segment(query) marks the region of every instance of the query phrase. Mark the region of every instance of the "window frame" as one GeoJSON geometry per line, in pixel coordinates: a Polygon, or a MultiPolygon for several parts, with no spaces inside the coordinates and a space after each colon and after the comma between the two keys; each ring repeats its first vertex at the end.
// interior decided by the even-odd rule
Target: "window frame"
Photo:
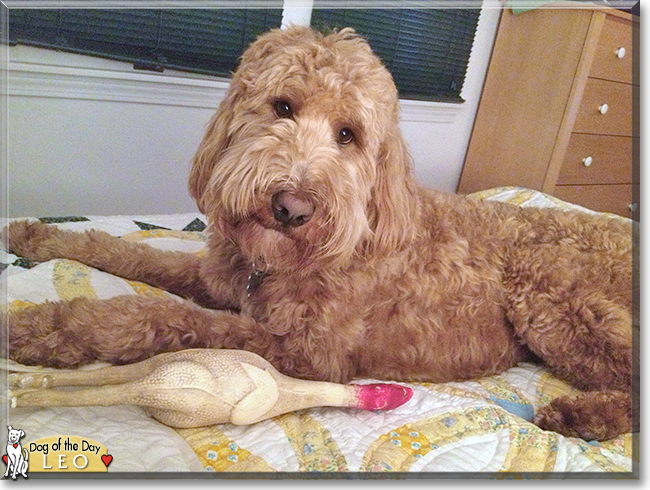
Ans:
{"type": "MultiPolygon", "coordinates": [[[[402,95],[402,100],[418,100],[431,102],[452,103],[464,103],[463,90],[467,76],[467,72],[469,65],[469,57],[465,60],[462,54],[457,60],[453,58],[454,43],[447,48],[445,48],[441,51],[436,51],[435,59],[439,60],[437,63],[443,62],[443,66],[456,66],[455,71],[448,72],[446,67],[439,70],[435,64],[430,67],[428,62],[424,61],[422,65],[424,71],[421,75],[413,74],[407,68],[404,72],[404,66],[399,67],[400,62],[397,60],[398,66],[392,67],[390,60],[387,62],[389,67],[396,70],[395,75],[397,84],[406,83],[404,87],[400,88],[400,92],[404,90],[404,95],[402,95]],[[446,79],[453,81],[451,90],[443,84],[439,84],[449,76],[453,77],[446,79]],[[448,65],[447,56],[452,56],[452,64],[448,65]],[[464,66],[462,74],[459,70],[464,66]],[[464,65],[456,63],[458,62],[463,63],[464,60],[464,65]],[[436,66],[432,71],[432,66],[436,66]],[[429,75],[432,79],[428,80],[429,75]]],[[[283,0],[279,2],[271,0],[258,7],[264,9],[274,9],[281,10],[280,21],[280,27],[285,28],[292,24],[310,26],[316,1],[314,0],[283,0]]],[[[129,56],[122,59],[127,63],[133,62],[133,66],[135,70],[155,71],[174,70],[184,72],[186,67],[188,73],[201,73],[201,68],[199,64],[193,67],[191,63],[185,67],[181,67],[180,62],[176,68],[173,59],[178,58],[178,54],[182,50],[172,48],[169,53],[163,51],[163,60],[169,55],[171,63],[160,66],[155,59],[150,61],[146,57],[139,60],[137,53],[137,42],[132,48],[128,42],[124,44],[127,50],[135,50],[136,58],[129,56]]],[[[233,65],[220,74],[213,71],[213,68],[206,67],[204,72],[207,76],[215,78],[223,77],[228,78],[226,74],[229,71],[234,69],[236,65],[233,65]]],[[[92,48],[93,38],[87,38],[90,43],[90,50],[87,55],[102,57],[97,48],[92,48]]],[[[121,55],[119,50],[112,54],[111,51],[106,51],[105,57],[119,60],[121,55]]],[[[393,7],[379,6],[369,5],[370,9],[377,8],[381,8],[382,10],[408,8],[401,5],[393,7]]],[[[324,2],[326,5],[319,5],[318,8],[336,9],[337,2],[324,2]]],[[[234,9],[241,9],[246,7],[232,3],[228,6],[222,4],[219,8],[234,9]]],[[[344,9],[353,7],[358,8],[364,7],[365,3],[357,5],[353,2],[346,2],[344,9]]],[[[87,41],[82,41],[82,44],[76,46],[70,50],[85,50],[84,43],[87,41]]],[[[371,36],[374,31],[366,25],[366,35],[371,36]]],[[[476,35],[477,25],[471,34],[473,43],[476,35]]],[[[399,53],[406,53],[406,56],[411,56],[407,53],[413,53],[410,49],[403,51],[400,49],[399,53]]],[[[75,39],[77,35],[73,29],[71,39],[75,39]]],[[[382,39],[381,28],[378,32],[378,39],[382,39]]],[[[32,45],[37,45],[41,41],[34,40],[32,45]]],[[[382,53],[390,58],[392,54],[382,53]]],[[[178,28],[183,29],[183,24],[179,24],[178,28]]],[[[173,39],[175,30],[170,32],[173,39]]],[[[463,37],[467,43],[469,37],[463,37]]],[[[54,45],[49,49],[58,49],[54,45]]],[[[462,49],[467,49],[467,44],[465,44],[462,49]]],[[[384,40],[390,39],[384,35],[384,40]]],[[[337,22],[333,18],[330,22],[337,22]]],[[[46,43],[42,47],[49,47],[46,43]]],[[[386,49],[391,49],[388,44],[386,49]]],[[[376,2],[368,2],[373,5],[376,2]]],[[[414,48],[416,53],[419,50],[414,48]]],[[[110,26],[110,16],[108,20],[110,26]]],[[[30,41],[25,41],[28,45],[30,41]]],[[[470,46],[470,56],[471,54],[471,44],[470,46]]],[[[152,48],[142,48],[146,50],[152,48]]],[[[137,8],[134,3],[134,8],[139,9],[137,8]]],[[[216,64],[215,68],[220,65],[216,64]]],[[[360,19],[364,19],[363,15],[360,19]]],[[[343,19],[339,19],[339,23],[343,19]]],[[[83,40],[83,36],[79,39],[83,40]]],[[[47,40],[43,37],[43,41],[47,40]]],[[[403,38],[408,40],[408,37],[403,38]]],[[[363,23],[365,21],[359,20],[363,23]]]]}
{"type": "MultiPolygon", "coordinates": [[[[230,78],[167,69],[164,73],[134,71],[133,64],[107,59],[29,47],[7,47],[8,96],[43,97],[43,86],[47,87],[47,97],[110,101],[215,109],[223,98],[230,84],[230,78]]],[[[401,111],[400,118],[403,123],[455,125],[474,104],[466,104],[414,99],[400,99],[401,111]]],[[[305,9],[305,4],[313,4],[313,0],[284,0],[282,26],[286,28],[288,24],[309,25],[311,18],[311,8],[305,9]]],[[[470,56],[467,72],[461,95],[464,99],[469,100],[465,93],[477,91],[469,85],[482,84],[483,75],[477,74],[481,81],[467,83],[472,66],[472,56],[470,56]]],[[[491,20],[483,30],[490,38],[491,20]]],[[[483,70],[481,61],[476,60],[474,70],[483,70]]],[[[474,41],[476,43],[481,27],[480,18],[474,41]]],[[[489,0],[483,0],[482,10],[489,6],[489,0]]]]}

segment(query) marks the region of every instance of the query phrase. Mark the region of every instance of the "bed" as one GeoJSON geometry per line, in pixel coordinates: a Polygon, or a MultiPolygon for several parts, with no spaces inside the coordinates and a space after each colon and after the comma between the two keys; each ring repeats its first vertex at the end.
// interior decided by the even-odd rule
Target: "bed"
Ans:
{"type": "MultiPolygon", "coordinates": [[[[147,416],[143,408],[131,406],[33,409],[9,409],[6,383],[3,384],[3,412],[8,424],[25,431],[24,445],[39,438],[64,434],[82,436],[103,443],[113,457],[107,474],[192,477],[316,477],[313,472],[336,477],[440,477],[471,473],[490,477],[537,476],[541,473],[606,472],[622,477],[633,475],[638,464],[638,434],[625,434],[605,442],[587,441],[540,430],[530,422],[536,410],[553,398],[575,390],[540,366],[523,363],[500,375],[462,382],[405,384],[413,389],[413,399],[393,411],[371,412],[325,407],[288,413],[250,426],[219,425],[194,429],[172,429],[147,416]]],[[[80,296],[106,298],[124,294],[159,296],[170,294],[147,285],[113,276],[70,260],[55,260],[38,264],[4,252],[0,259],[0,284],[9,309],[27,308],[47,300],[69,299],[80,296]]],[[[40,219],[63,228],[82,231],[93,228],[159,248],[203,254],[205,217],[199,213],[155,216],[90,216],[40,219]]],[[[564,208],[576,207],[535,191],[509,187],[476,193],[473,198],[504,201],[523,206],[552,206],[564,208]]],[[[14,369],[27,371],[37,369],[5,361],[14,369]]]]}

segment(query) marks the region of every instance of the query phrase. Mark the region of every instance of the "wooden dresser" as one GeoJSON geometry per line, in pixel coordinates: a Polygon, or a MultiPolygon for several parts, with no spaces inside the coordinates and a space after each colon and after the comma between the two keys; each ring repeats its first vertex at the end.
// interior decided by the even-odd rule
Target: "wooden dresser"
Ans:
{"type": "Polygon", "coordinates": [[[540,9],[515,15],[509,10],[503,11],[482,95],[458,189],[458,193],[468,193],[492,187],[508,185],[532,188],[598,211],[605,211],[639,219],[639,191],[638,76],[633,76],[633,38],[638,39],[639,18],[618,10],[592,7],[576,9],[540,9]]]}

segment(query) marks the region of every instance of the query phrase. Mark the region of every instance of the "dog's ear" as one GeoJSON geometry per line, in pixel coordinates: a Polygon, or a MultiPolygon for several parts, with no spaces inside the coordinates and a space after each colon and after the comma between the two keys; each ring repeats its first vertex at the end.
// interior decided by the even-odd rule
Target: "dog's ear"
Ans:
{"type": "Polygon", "coordinates": [[[221,156],[228,146],[231,135],[230,128],[234,113],[233,108],[239,97],[241,89],[240,84],[233,80],[227,94],[209,123],[202,141],[192,161],[189,179],[189,192],[196,202],[200,211],[205,213],[202,201],[205,190],[214,168],[221,156]]]}
{"type": "Polygon", "coordinates": [[[20,437],[24,437],[25,435],[24,431],[22,430],[20,430],[20,437]]]}
{"type": "Polygon", "coordinates": [[[371,198],[369,206],[369,217],[374,236],[369,248],[372,255],[377,256],[384,256],[401,248],[413,239],[415,227],[413,225],[417,219],[419,210],[411,164],[411,158],[404,141],[399,130],[396,126],[380,146],[377,164],[377,177],[371,192],[371,198]]]}
{"type": "Polygon", "coordinates": [[[10,425],[7,426],[9,431],[13,430],[12,426],[10,425]]]}

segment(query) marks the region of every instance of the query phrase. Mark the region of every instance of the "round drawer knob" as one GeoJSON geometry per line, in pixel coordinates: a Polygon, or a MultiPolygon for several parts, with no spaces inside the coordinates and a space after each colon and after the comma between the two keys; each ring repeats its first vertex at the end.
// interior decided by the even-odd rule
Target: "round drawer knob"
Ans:
{"type": "Polygon", "coordinates": [[[582,161],[585,167],[587,167],[591,166],[593,162],[593,158],[590,156],[589,156],[585,158],[584,157],[582,161]]]}
{"type": "Polygon", "coordinates": [[[624,58],[625,54],[626,56],[626,51],[625,47],[621,47],[616,50],[616,56],[620,59],[624,58]]]}
{"type": "Polygon", "coordinates": [[[608,112],[609,108],[608,104],[603,104],[599,106],[598,111],[603,115],[604,115],[608,112]]]}

